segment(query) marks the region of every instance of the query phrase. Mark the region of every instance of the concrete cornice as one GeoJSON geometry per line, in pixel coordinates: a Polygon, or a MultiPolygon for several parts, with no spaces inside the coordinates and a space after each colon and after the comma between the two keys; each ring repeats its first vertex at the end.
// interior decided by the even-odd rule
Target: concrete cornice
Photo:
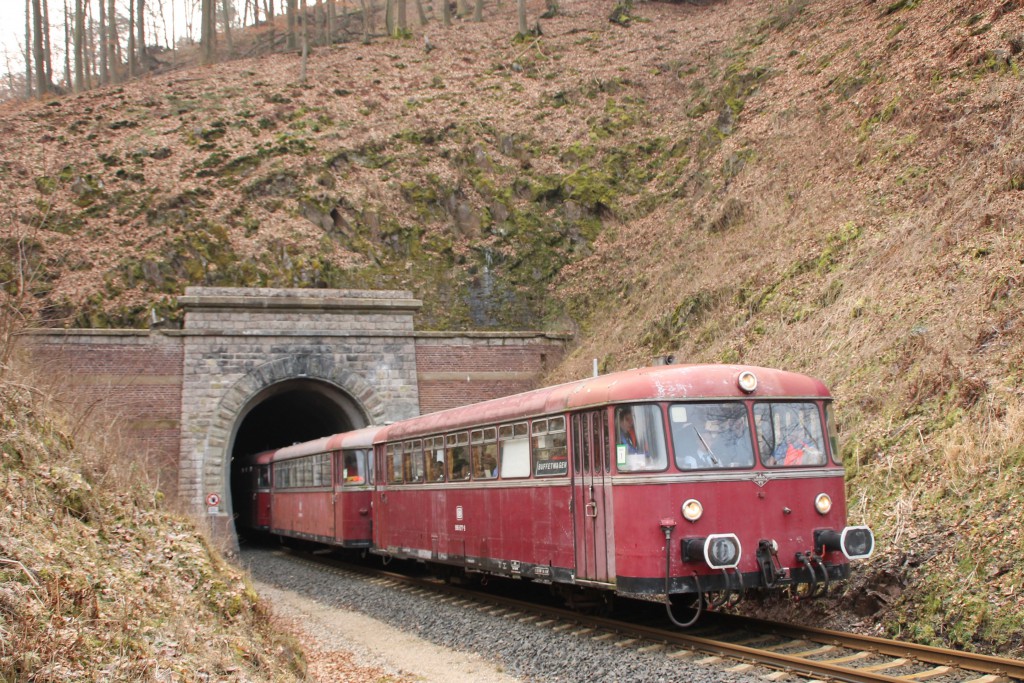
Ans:
{"type": "Polygon", "coordinates": [[[570,332],[550,332],[533,330],[535,331],[415,331],[412,336],[424,339],[449,339],[458,338],[481,339],[533,339],[538,338],[567,341],[574,338],[570,332]]]}
{"type": "Polygon", "coordinates": [[[419,310],[423,305],[421,300],[409,298],[385,298],[351,297],[332,299],[303,296],[270,296],[266,297],[244,296],[200,296],[186,295],[178,297],[177,301],[187,312],[195,310],[300,310],[306,312],[357,311],[406,311],[413,312],[419,310]]]}

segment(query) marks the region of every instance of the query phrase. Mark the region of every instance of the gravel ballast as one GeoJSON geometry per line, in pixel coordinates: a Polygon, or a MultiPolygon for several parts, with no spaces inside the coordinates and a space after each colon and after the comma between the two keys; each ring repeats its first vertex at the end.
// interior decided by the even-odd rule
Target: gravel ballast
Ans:
{"type": "MultiPolygon", "coordinates": [[[[600,639],[560,632],[512,616],[492,615],[478,609],[446,603],[428,596],[384,586],[354,574],[337,574],[297,561],[280,552],[266,549],[245,550],[241,558],[258,584],[268,586],[260,591],[273,607],[289,593],[320,608],[303,608],[302,620],[318,619],[334,610],[356,612],[418,639],[451,650],[440,655],[450,663],[458,662],[459,670],[448,668],[436,679],[429,670],[410,671],[410,666],[389,656],[386,650],[396,648],[407,654],[413,646],[396,634],[387,637],[379,653],[366,652],[376,647],[353,637],[346,643],[334,643],[363,654],[365,662],[400,673],[412,673],[417,680],[445,680],[509,681],[508,675],[523,681],[551,682],[640,681],[689,681],[695,683],[730,681],[741,683],[761,681],[759,677],[726,671],[734,662],[700,663],[702,657],[670,659],[665,651],[644,652],[634,648],[616,646],[616,639],[600,639]],[[450,652],[480,656],[481,662],[450,652]]],[[[370,622],[360,621],[355,634],[373,628],[370,622]]],[[[306,631],[317,632],[317,624],[304,623],[306,631]]]]}

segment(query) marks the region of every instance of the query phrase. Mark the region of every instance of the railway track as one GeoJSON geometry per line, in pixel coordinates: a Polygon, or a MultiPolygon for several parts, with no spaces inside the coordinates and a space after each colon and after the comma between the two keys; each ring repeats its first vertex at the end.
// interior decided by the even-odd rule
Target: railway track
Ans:
{"type": "Polygon", "coordinates": [[[362,574],[378,583],[467,608],[475,608],[505,619],[527,622],[580,637],[611,641],[615,646],[662,653],[669,659],[687,659],[720,667],[721,671],[759,675],[766,680],[779,680],[795,675],[814,680],[861,682],[1001,683],[1024,682],[1024,661],[963,652],[846,633],[712,613],[704,626],[687,631],[594,616],[480,590],[446,584],[432,578],[422,578],[348,563],[324,556],[292,554],[294,558],[334,572],[362,574]]]}

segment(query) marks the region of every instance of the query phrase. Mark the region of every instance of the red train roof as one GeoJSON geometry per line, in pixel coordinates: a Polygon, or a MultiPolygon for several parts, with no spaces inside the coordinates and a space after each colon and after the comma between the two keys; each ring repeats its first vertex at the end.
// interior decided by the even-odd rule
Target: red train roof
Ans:
{"type": "Polygon", "coordinates": [[[371,426],[356,430],[332,435],[311,441],[296,444],[279,449],[273,452],[272,460],[276,462],[314,454],[346,449],[371,448],[378,433],[385,428],[378,426],[371,426]]]}
{"type": "Polygon", "coordinates": [[[821,381],[803,374],[753,366],[716,364],[658,366],[618,372],[429,414],[395,423],[376,436],[376,442],[411,438],[481,425],[513,421],[550,413],[557,413],[616,403],[648,401],[729,398],[828,398],[832,395],[821,381]],[[757,390],[748,395],[738,387],[738,376],[745,371],[752,371],[758,379],[757,390]]]}

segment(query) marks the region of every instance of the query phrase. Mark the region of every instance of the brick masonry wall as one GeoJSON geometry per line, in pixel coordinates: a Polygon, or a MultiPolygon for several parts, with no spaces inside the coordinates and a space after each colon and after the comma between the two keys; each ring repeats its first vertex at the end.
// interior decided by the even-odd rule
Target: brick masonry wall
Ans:
{"type": "Polygon", "coordinates": [[[521,392],[536,388],[543,375],[561,360],[568,337],[535,333],[495,333],[419,333],[416,340],[417,377],[421,414],[437,411],[521,392]]]}
{"type": "Polygon", "coordinates": [[[114,429],[150,461],[171,469],[176,468],[179,450],[183,351],[181,334],[140,331],[50,330],[32,332],[23,336],[21,346],[27,351],[41,383],[51,386],[58,393],[74,415],[88,416],[94,429],[114,429]]]}
{"type": "Polygon", "coordinates": [[[140,454],[173,470],[178,495],[198,512],[216,512],[208,517],[213,527],[231,534],[229,469],[232,439],[244,415],[280,382],[300,380],[332,387],[354,425],[361,420],[377,424],[533,389],[562,355],[568,336],[509,332],[447,333],[414,331],[413,317],[420,304],[407,292],[201,288],[189,288],[181,300],[186,309],[185,329],[176,331],[116,330],[39,330],[23,334],[22,341],[40,375],[66,396],[72,414],[86,416],[102,429],[117,426],[140,454]],[[208,511],[204,502],[209,493],[218,493],[225,505],[208,511]]]}

